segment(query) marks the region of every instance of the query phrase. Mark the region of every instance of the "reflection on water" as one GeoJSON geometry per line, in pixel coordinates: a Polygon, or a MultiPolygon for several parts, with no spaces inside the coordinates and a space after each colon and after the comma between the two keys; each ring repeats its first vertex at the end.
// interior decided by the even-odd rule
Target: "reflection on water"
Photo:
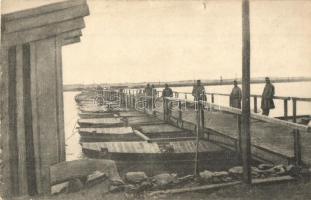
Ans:
{"type": "MultiPolygon", "coordinates": [[[[66,158],[68,161],[78,159],[83,157],[82,151],[79,142],[80,137],[75,128],[78,117],[78,109],[74,97],[80,92],[64,92],[64,111],[65,127],[66,149],[66,158]]],[[[306,83],[275,83],[276,95],[279,96],[286,96],[307,97],[311,97],[311,81],[306,83]]],[[[307,102],[298,102],[298,114],[311,114],[311,103],[307,102]]],[[[230,93],[232,86],[211,86],[206,88],[208,92],[230,93]]],[[[282,116],[283,112],[283,102],[276,99],[276,109],[271,112],[271,116],[282,116]]],[[[263,84],[255,84],[251,86],[251,94],[261,94],[264,86],[263,84]]],[[[215,102],[224,105],[229,105],[228,97],[215,97],[215,102]]],[[[190,87],[186,87],[184,88],[172,88],[176,91],[185,92],[191,92],[192,88],[190,87]]],[[[289,115],[293,114],[292,113],[291,104],[289,101],[289,115]]],[[[258,100],[258,108],[260,111],[260,100],[258,100]]]]}
{"type": "Polygon", "coordinates": [[[75,129],[78,117],[78,109],[76,103],[74,99],[75,95],[79,93],[80,92],[64,92],[64,110],[65,130],[66,151],[66,160],[69,161],[78,159],[82,157],[82,150],[80,145],[79,142],[80,137],[76,129],[75,129]]]}

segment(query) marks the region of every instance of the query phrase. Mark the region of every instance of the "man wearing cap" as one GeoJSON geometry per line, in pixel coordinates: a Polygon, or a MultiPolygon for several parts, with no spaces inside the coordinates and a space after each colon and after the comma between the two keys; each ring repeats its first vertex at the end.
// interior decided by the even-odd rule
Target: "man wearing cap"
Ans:
{"type": "Polygon", "coordinates": [[[169,84],[165,84],[165,87],[162,92],[162,97],[173,97],[173,93],[172,89],[167,85],[169,84]]]}
{"type": "Polygon", "coordinates": [[[155,101],[157,97],[157,91],[153,83],[151,86],[151,90],[152,96],[151,94],[152,98],[152,108],[155,108],[155,104],[154,106],[155,102],[155,101]]]}
{"type": "Polygon", "coordinates": [[[144,92],[146,99],[145,97],[146,108],[149,109],[151,108],[152,102],[152,89],[149,83],[148,83],[144,90],[144,92]]]}
{"type": "Polygon", "coordinates": [[[198,79],[196,85],[193,86],[192,94],[194,98],[195,101],[197,101],[201,100],[206,101],[207,97],[206,99],[205,89],[203,85],[201,85],[201,81],[199,80],[198,79]]]}
{"type": "Polygon", "coordinates": [[[268,116],[270,111],[270,109],[274,109],[275,107],[273,100],[275,92],[275,89],[273,85],[268,77],[265,78],[266,84],[263,91],[261,100],[261,104],[262,114],[268,116]]]}
{"type": "Polygon", "coordinates": [[[165,84],[165,87],[162,92],[162,96],[164,101],[164,103],[167,109],[163,109],[167,111],[166,116],[170,116],[171,114],[171,110],[172,104],[171,102],[164,99],[166,97],[173,97],[173,93],[172,89],[167,85],[169,84],[165,84]]]}
{"type": "Polygon", "coordinates": [[[234,80],[234,86],[231,92],[230,97],[230,106],[235,108],[239,108],[240,110],[241,106],[242,92],[240,88],[239,88],[236,80],[234,80]]]}

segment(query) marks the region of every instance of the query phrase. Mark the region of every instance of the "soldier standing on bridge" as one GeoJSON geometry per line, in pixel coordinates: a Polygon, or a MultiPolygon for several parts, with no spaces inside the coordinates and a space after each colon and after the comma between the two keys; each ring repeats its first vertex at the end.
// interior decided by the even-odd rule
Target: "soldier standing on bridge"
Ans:
{"type": "Polygon", "coordinates": [[[234,86],[231,92],[230,97],[230,106],[235,108],[239,108],[240,110],[241,106],[242,92],[240,88],[239,88],[236,80],[234,80],[234,86]]]}
{"type": "Polygon", "coordinates": [[[162,92],[162,96],[163,98],[166,97],[173,97],[173,93],[172,89],[167,85],[169,84],[165,84],[165,87],[162,92]]]}
{"type": "Polygon", "coordinates": [[[167,100],[165,100],[165,97],[173,97],[173,93],[172,89],[167,85],[169,84],[165,84],[165,88],[163,89],[162,94],[163,100],[165,105],[164,106],[168,109],[165,109],[169,112],[165,114],[168,116],[171,114],[171,104],[172,106],[171,102],[170,102],[167,100]]]}
{"type": "Polygon", "coordinates": [[[151,86],[152,100],[152,105],[154,109],[155,107],[155,103],[157,96],[157,91],[153,83],[151,86]]]}
{"type": "Polygon", "coordinates": [[[275,92],[275,89],[273,85],[268,77],[265,78],[266,84],[263,91],[261,100],[261,104],[262,114],[268,116],[269,114],[270,109],[274,109],[275,107],[273,100],[275,92]]]}
{"type": "Polygon", "coordinates": [[[144,90],[145,97],[146,97],[145,101],[146,105],[146,108],[150,109],[152,104],[152,89],[149,83],[148,83],[144,90]]]}
{"type": "Polygon", "coordinates": [[[194,101],[201,101],[199,100],[205,101],[207,100],[206,95],[205,89],[203,85],[201,85],[201,81],[199,80],[198,79],[196,85],[193,86],[192,94],[194,98],[194,101]]]}

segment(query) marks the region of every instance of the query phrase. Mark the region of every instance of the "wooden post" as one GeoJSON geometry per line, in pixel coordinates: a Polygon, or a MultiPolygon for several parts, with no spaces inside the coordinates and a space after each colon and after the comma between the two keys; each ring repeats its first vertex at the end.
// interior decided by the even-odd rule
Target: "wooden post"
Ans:
{"type": "MultiPolygon", "coordinates": [[[[299,130],[295,130],[297,129],[293,130],[294,140],[294,153],[296,165],[301,165],[301,149],[300,134],[299,130]]],[[[292,99],[293,103],[293,122],[296,123],[297,107],[297,100],[294,98],[292,99]]]]}
{"type": "Polygon", "coordinates": [[[182,123],[182,109],[181,100],[179,100],[178,103],[178,109],[179,107],[178,114],[178,121],[182,123]]]}
{"type": "Polygon", "coordinates": [[[202,100],[202,104],[200,110],[200,114],[201,126],[201,130],[204,130],[205,125],[205,121],[204,108],[204,104],[202,100]]]}
{"type": "Polygon", "coordinates": [[[251,160],[251,150],[250,127],[250,33],[249,10],[249,0],[243,0],[242,3],[242,120],[241,133],[240,142],[242,149],[243,174],[243,182],[247,184],[251,184],[252,180],[251,173],[251,168],[250,164],[251,160]]]}
{"type": "Polygon", "coordinates": [[[284,119],[287,120],[288,118],[288,99],[285,99],[283,100],[284,104],[284,119]]]}
{"type": "Polygon", "coordinates": [[[144,96],[143,107],[145,113],[146,111],[146,106],[148,105],[146,99],[147,101],[146,96],[146,92],[144,96]]]}
{"type": "Polygon", "coordinates": [[[257,107],[257,96],[254,96],[254,111],[256,114],[258,110],[257,107]]]}
{"type": "Polygon", "coordinates": [[[1,72],[0,76],[1,104],[1,139],[3,150],[3,159],[5,190],[6,195],[11,196],[42,194],[49,194],[51,189],[50,180],[50,166],[65,160],[64,122],[63,117],[63,102],[61,46],[68,43],[68,39],[72,42],[77,40],[73,40],[85,26],[83,17],[89,14],[88,6],[84,0],[71,2],[63,2],[3,15],[2,25],[6,28],[1,31],[2,44],[1,49],[1,72]]]}
{"type": "Polygon", "coordinates": [[[163,100],[163,115],[164,121],[167,121],[167,113],[168,111],[167,108],[168,110],[167,106],[168,108],[167,103],[168,100],[164,97],[163,100]]]}
{"type": "Polygon", "coordinates": [[[200,117],[201,113],[201,107],[202,107],[200,102],[198,100],[198,109],[196,111],[196,146],[195,159],[194,172],[194,176],[197,176],[198,174],[198,161],[199,141],[200,129],[201,129],[200,125],[201,121],[200,117]]]}
{"type": "Polygon", "coordinates": [[[242,138],[241,133],[241,115],[236,114],[238,115],[236,115],[237,119],[237,123],[238,137],[239,139],[237,143],[237,148],[236,146],[237,150],[239,159],[240,160],[242,161],[242,157],[241,152],[242,152],[241,139],[242,138]]]}
{"type": "MultiPolygon", "coordinates": [[[[11,175],[13,170],[10,166],[10,136],[11,138],[10,131],[10,117],[8,117],[12,111],[9,106],[10,104],[10,84],[12,84],[10,76],[10,64],[9,59],[1,59],[1,63],[0,68],[1,68],[0,79],[0,88],[1,92],[0,99],[0,106],[1,112],[0,111],[1,120],[0,127],[1,141],[0,139],[2,153],[1,157],[2,161],[2,179],[4,183],[1,187],[3,192],[4,198],[8,198],[12,195],[13,185],[11,181],[12,176],[11,175]]],[[[2,44],[0,53],[2,58],[9,58],[9,52],[2,44]]]]}
{"type": "Polygon", "coordinates": [[[299,130],[295,129],[293,130],[294,140],[294,152],[295,160],[295,164],[299,166],[302,164],[301,155],[301,145],[300,134],[299,130]]]}
{"type": "Polygon", "coordinates": [[[212,92],[211,97],[211,102],[214,103],[214,94],[212,92]]]}
{"type": "Polygon", "coordinates": [[[294,97],[292,100],[293,104],[292,102],[293,106],[293,122],[296,123],[296,119],[297,109],[297,102],[296,104],[297,101],[294,97]]]}
{"type": "Polygon", "coordinates": [[[25,118],[24,107],[25,109],[24,100],[25,102],[24,86],[25,80],[24,80],[23,51],[22,45],[18,45],[16,49],[16,105],[16,111],[17,118],[16,122],[17,126],[17,137],[18,149],[17,147],[18,155],[18,163],[15,163],[18,165],[19,189],[19,194],[24,195],[28,194],[27,179],[27,169],[26,150],[25,127],[25,118]]]}
{"type": "Polygon", "coordinates": [[[125,94],[125,107],[126,111],[128,108],[128,102],[129,100],[128,99],[129,95],[125,93],[124,96],[125,94]]]}

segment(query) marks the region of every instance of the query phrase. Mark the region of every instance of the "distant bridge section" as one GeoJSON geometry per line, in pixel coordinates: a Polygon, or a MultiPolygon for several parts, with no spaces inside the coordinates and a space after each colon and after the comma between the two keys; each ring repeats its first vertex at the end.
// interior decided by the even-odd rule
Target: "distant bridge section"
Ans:
{"type": "MultiPolygon", "coordinates": [[[[64,91],[80,91],[84,89],[88,89],[98,87],[96,86],[100,85],[103,87],[122,88],[130,88],[134,89],[143,88],[145,87],[147,83],[153,84],[156,87],[164,87],[165,84],[167,84],[171,87],[182,87],[193,86],[195,82],[195,80],[187,80],[183,81],[179,81],[159,82],[151,82],[129,83],[121,83],[111,84],[107,83],[89,84],[70,84],[64,85],[64,91]]],[[[309,82],[311,81],[311,77],[270,77],[271,82],[276,83],[297,82],[309,82]]],[[[232,85],[234,80],[237,80],[238,83],[241,84],[241,80],[240,78],[238,79],[221,79],[205,80],[201,80],[202,84],[206,86],[227,85],[232,85]]],[[[250,82],[252,84],[256,84],[265,83],[265,77],[259,77],[257,78],[252,78],[250,82]]]]}

